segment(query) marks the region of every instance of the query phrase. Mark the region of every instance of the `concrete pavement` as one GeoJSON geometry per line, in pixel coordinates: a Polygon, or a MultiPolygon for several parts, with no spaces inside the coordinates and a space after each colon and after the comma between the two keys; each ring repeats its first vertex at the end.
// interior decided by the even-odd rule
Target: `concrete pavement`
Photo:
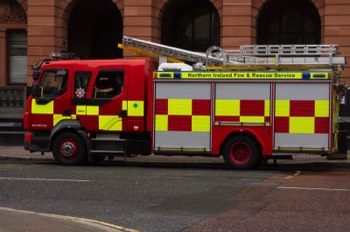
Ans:
{"type": "Polygon", "coordinates": [[[129,229],[123,228],[118,226],[102,222],[81,218],[77,218],[65,216],[48,214],[39,213],[27,211],[18,210],[0,207],[0,232],[21,232],[23,231],[30,232],[52,231],[59,232],[107,232],[136,231],[129,229]]]}
{"type": "Polygon", "coordinates": [[[38,152],[32,153],[24,149],[23,146],[0,146],[0,159],[10,159],[14,160],[18,159],[35,160],[39,159],[46,160],[53,160],[52,154],[50,153],[44,153],[44,155],[40,155],[42,154],[38,152]]]}

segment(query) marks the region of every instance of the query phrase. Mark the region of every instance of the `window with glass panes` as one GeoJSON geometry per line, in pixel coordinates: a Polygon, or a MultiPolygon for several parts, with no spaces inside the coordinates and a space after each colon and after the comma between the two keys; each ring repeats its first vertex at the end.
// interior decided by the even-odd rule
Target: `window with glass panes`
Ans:
{"type": "Polygon", "coordinates": [[[25,30],[8,30],[9,56],[9,84],[23,84],[27,83],[27,34],[25,30]]]}
{"type": "Polygon", "coordinates": [[[316,8],[309,0],[297,0],[293,1],[287,0],[273,0],[268,2],[262,7],[258,21],[257,44],[320,44],[320,31],[321,27],[320,22],[320,18],[316,8]]]}
{"type": "Polygon", "coordinates": [[[169,18],[165,17],[162,26],[162,43],[181,48],[194,51],[206,51],[211,46],[215,45],[219,46],[220,38],[220,24],[218,12],[210,1],[193,1],[185,4],[174,4],[169,6],[164,15],[171,15],[169,18]]]}

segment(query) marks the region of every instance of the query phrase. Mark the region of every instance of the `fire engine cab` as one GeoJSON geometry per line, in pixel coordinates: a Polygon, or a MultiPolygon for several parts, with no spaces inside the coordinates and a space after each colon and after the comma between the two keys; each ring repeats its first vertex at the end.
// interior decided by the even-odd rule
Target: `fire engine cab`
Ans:
{"type": "Polygon", "coordinates": [[[223,157],[228,167],[239,169],[249,169],[255,167],[265,158],[277,158],[285,153],[309,153],[331,155],[338,150],[338,120],[339,104],[344,94],[344,86],[340,84],[340,75],[345,61],[345,57],[338,57],[338,45],[242,45],[239,50],[226,51],[216,47],[210,47],[206,53],[193,52],[129,37],[125,37],[119,47],[130,50],[136,53],[159,58],[159,68],[154,60],[144,58],[107,60],[79,60],[54,54],[52,59],[41,60],[34,66],[32,94],[28,99],[24,116],[24,125],[27,132],[25,136],[25,149],[34,152],[51,152],[58,163],[65,165],[75,165],[85,162],[96,162],[102,160],[107,156],[162,155],[175,155],[223,157]],[[176,62],[185,61],[194,65],[179,63],[167,63],[166,61],[176,62]]]}

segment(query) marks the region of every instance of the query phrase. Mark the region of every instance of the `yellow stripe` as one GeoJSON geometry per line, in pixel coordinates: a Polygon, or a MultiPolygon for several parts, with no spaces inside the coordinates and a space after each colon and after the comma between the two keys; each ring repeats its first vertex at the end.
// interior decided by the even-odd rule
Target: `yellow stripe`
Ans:
{"type": "Polygon", "coordinates": [[[128,101],[127,106],[128,104],[128,108],[127,112],[128,116],[144,116],[144,102],[142,101],[128,101]]]}
{"type": "Polygon", "coordinates": [[[95,115],[95,116],[99,115],[99,106],[87,106],[87,115],[95,115]]]}
{"type": "Polygon", "coordinates": [[[128,101],[122,101],[122,110],[127,110],[128,105],[128,101]]]}
{"type": "Polygon", "coordinates": [[[209,132],[210,130],[210,116],[192,116],[192,131],[195,132],[209,132]]]}
{"type": "Polygon", "coordinates": [[[311,80],[312,79],[328,79],[329,77],[328,78],[329,73],[327,72],[314,72],[310,73],[311,80]]]}
{"type": "Polygon", "coordinates": [[[329,101],[327,100],[315,100],[315,116],[318,117],[329,117],[329,101]]]}
{"type": "Polygon", "coordinates": [[[37,104],[35,99],[32,99],[32,114],[53,114],[54,112],[54,102],[53,100],[49,102],[46,104],[41,105],[37,104]]]}
{"type": "Polygon", "coordinates": [[[62,116],[62,114],[54,114],[53,117],[53,126],[56,126],[61,120],[70,119],[76,119],[76,115],[66,116],[62,116]]]}
{"type": "Polygon", "coordinates": [[[79,115],[86,115],[87,111],[86,110],[86,105],[77,105],[76,108],[76,114],[79,115]]]}
{"type": "Polygon", "coordinates": [[[168,99],[168,114],[171,115],[192,115],[192,99],[168,99]]]}
{"type": "Polygon", "coordinates": [[[215,115],[218,116],[239,116],[240,114],[240,100],[232,100],[222,99],[218,99],[217,101],[216,99],[215,110],[215,115]]]}
{"type": "Polygon", "coordinates": [[[99,116],[99,128],[100,130],[113,131],[121,131],[122,129],[122,119],[117,116],[99,116]]]}
{"type": "Polygon", "coordinates": [[[308,134],[314,134],[315,132],[315,122],[314,117],[290,117],[289,133],[294,134],[301,134],[299,133],[308,134]]]}
{"type": "Polygon", "coordinates": [[[270,100],[265,100],[264,103],[264,116],[270,116],[270,100]]]}
{"type": "Polygon", "coordinates": [[[154,78],[174,78],[174,72],[155,72],[154,78]]]}
{"type": "Polygon", "coordinates": [[[240,122],[244,122],[248,123],[246,122],[253,123],[261,123],[265,121],[265,117],[261,116],[240,116],[240,122]]]}
{"type": "Polygon", "coordinates": [[[182,72],[180,77],[184,79],[189,78],[217,78],[248,79],[302,79],[304,73],[300,72],[182,72]]]}
{"type": "Polygon", "coordinates": [[[275,116],[290,116],[290,100],[276,100],[275,112],[275,116]]]}
{"type": "Polygon", "coordinates": [[[155,130],[158,131],[168,131],[168,116],[166,115],[156,115],[155,120],[155,130]]]}

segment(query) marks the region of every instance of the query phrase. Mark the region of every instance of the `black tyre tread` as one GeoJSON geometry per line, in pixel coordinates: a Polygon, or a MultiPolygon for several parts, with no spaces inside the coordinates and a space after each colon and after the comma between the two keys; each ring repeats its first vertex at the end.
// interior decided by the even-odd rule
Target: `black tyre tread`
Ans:
{"type": "Polygon", "coordinates": [[[85,143],[81,137],[77,134],[72,132],[66,132],[59,135],[54,139],[52,147],[52,151],[55,161],[61,164],[69,166],[80,165],[86,158],[86,147],[85,143]],[[69,138],[76,141],[77,144],[79,148],[79,151],[75,159],[70,160],[66,160],[61,158],[58,151],[58,147],[62,140],[66,139],[69,138]]]}
{"type": "Polygon", "coordinates": [[[247,170],[256,167],[259,161],[259,156],[260,158],[259,152],[259,148],[255,140],[254,141],[251,137],[244,135],[237,135],[228,139],[225,144],[223,148],[223,156],[226,164],[229,168],[234,169],[247,170]],[[246,143],[250,148],[252,152],[250,160],[243,164],[236,163],[235,161],[231,159],[230,152],[231,146],[235,143],[240,141],[246,143]]]}

